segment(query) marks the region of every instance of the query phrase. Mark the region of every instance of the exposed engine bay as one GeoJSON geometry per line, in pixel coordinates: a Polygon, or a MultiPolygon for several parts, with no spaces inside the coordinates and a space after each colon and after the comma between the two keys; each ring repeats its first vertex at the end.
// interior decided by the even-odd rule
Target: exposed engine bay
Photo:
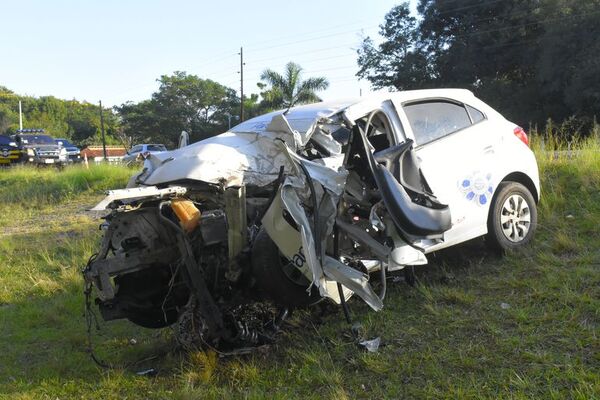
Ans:
{"type": "Polygon", "coordinates": [[[441,242],[451,223],[449,207],[439,203],[429,187],[412,152],[412,142],[402,138],[402,133],[388,116],[390,111],[384,102],[369,110],[348,108],[333,111],[304,109],[273,113],[248,121],[221,135],[173,151],[147,157],[142,172],[132,177],[127,189],[111,191],[95,210],[110,210],[102,226],[104,236],[99,250],[84,269],[84,279],[104,320],[127,319],[136,324],[150,328],[174,326],[179,342],[188,347],[259,344],[270,341],[269,329],[246,325],[241,311],[245,305],[268,300],[281,309],[275,328],[290,309],[312,305],[325,299],[343,305],[354,294],[376,311],[382,309],[385,292],[376,293],[369,279],[385,279],[386,272],[426,263],[425,249],[441,242]]]}

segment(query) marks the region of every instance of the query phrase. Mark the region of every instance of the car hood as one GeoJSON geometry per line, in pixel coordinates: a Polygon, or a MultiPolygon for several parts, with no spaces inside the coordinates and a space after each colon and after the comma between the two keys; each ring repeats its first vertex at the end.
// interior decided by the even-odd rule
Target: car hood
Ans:
{"type": "Polygon", "coordinates": [[[189,179],[228,186],[239,186],[243,183],[264,186],[276,179],[279,169],[279,165],[287,165],[287,158],[276,144],[276,139],[286,140],[283,135],[273,132],[227,132],[222,134],[173,151],[157,153],[151,153],[145,161],[145,166],[150,172],[142,182],[146,185],[158,185],[164,183],[189,179]]]}
{"type": "Polygon", "coordinates": [[[266,186],[277,178],[281,165],[287,170],[293,167],[281,143],[285,143],[291,150],[305,145],[311,137],[317,136],[326,141],[333,141],[330,137],[326,138],[320,128],[320,124],[326,124],[332,117],[348,107],[353,102],[320,103],[293,108],[289,112],[277,111],[247,121],[220,135],[171,151],[150,154],[145,162],[146,173],[139,176],[138,182],[148,185],[156,185],[183,180],[193,180],[222,185],[223,187],[245,185],[266,186]]]}

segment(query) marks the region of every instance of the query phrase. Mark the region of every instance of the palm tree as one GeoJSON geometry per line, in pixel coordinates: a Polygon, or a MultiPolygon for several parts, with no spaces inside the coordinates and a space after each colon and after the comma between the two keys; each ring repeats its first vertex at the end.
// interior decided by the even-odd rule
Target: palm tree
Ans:
{"type": "Polygon", "coordinates": [[[285,108],[289,109],[295,105],[321,101],[315,92],[324,90],[328,88],[329,83],[325,77],[313,77],[305,80],[301,80],[302,67],[294,62],[290,62],[285,65],[285,70],[283,75],[271,69],[267,69],[262,72],[260,79],[265,81],[272,86],[262,94],[264,101],[270,108],[285,108]]]}

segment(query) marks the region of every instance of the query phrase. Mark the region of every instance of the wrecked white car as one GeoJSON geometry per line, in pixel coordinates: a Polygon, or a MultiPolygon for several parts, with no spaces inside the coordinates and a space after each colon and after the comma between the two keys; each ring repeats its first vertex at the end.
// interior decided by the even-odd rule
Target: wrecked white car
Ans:
{"type": "Polygon", "coordinates": [[[384,290],[375,292],[369,278],[385,281],[386,272],[427,263],[427,253],[487,234],[489,243],[505,250],[529,243],[535,230],[540,189],[536,162],[524,132],[466,90],[427,90],[383,94],[351,102],[310,104],[253,118],[220,135],[171,151],[148,156],[142,172],[132,178],[127,189],[113,191],[95,208],[112,210],[106,217],[104,238],[99,252],[93,256],[84,271],[88,296],[94,289],[102,317],[106,320],[125,318],[144,327],[159,328],[175,324],[181,343],[216,346],[223,343],[259,342],[269,335],[251,331],[236,310],[247,304],[268,299],[283,309],[306,306],[327,298],[339,304],[356,294],[376,311],[383,307],[384,290]]]}

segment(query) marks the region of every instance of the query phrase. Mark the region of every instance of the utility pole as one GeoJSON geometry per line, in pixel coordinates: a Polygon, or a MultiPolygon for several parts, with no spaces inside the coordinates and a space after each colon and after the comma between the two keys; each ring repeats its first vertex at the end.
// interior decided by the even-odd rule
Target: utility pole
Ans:
{"type": "Polygon", "coordinates": [[[99,102],[100,112],[100,116],[101,132],[102,138],[103,152],[104,160],[106,163],[107,159],[106,144],[105,138],[104,123],[103,116],[103,112],[101,100],[99,102]]]}
{"type": "Polygon", "coordinates": [[[19,100],[19,121],[20,131],[24,130],[23,129],[22,112],[22,107],[21,100],[19,100]]]}
{"type": "Polygon", "coordinates": [[[245,64],[243,61],[243,47],[240,47],[240,54],[239,52],[240,58],[240,101],[241,99],[240,108],[240,123],[244,121],[244,105],[243,100],[244,102],[243,86],[243,68],[245,64]]]}

